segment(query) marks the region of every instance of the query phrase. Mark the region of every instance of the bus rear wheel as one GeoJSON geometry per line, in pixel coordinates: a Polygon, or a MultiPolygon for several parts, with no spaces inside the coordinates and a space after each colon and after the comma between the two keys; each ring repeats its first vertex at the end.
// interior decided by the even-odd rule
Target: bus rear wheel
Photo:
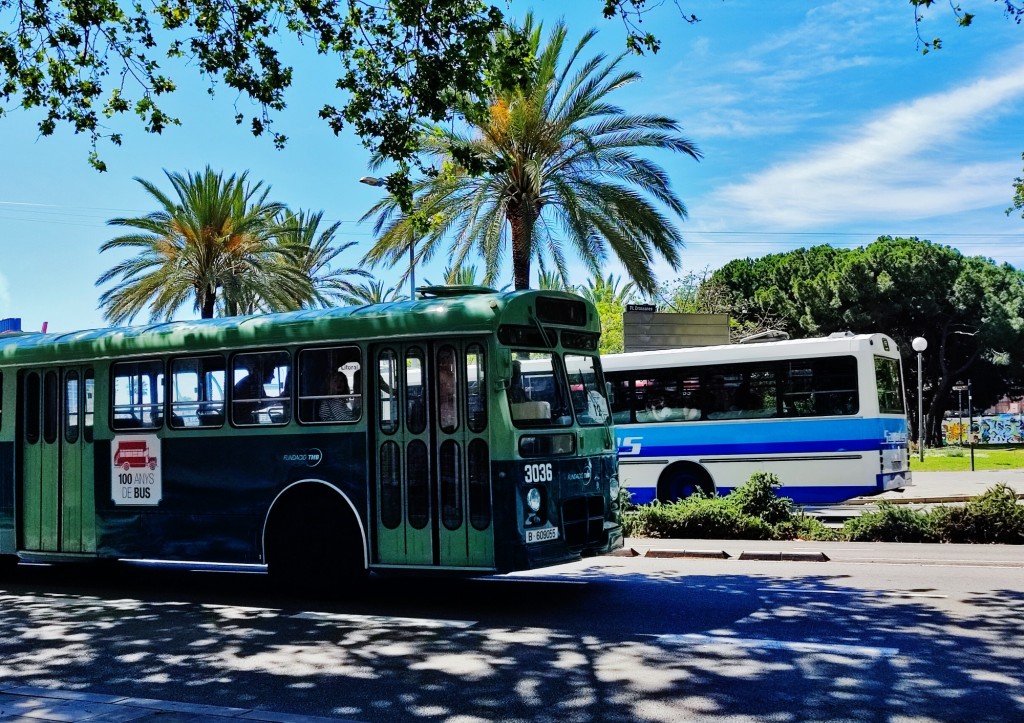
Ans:
{"type": "Polygon", "coordinates": [[[266,561],[271,579],[285,591],[337,594],[349,591],[365,576],[361,537],[350,512],[334,492],[318,490],[294,495],[278,504],[268,521],[266,537],[266,561]]]}
{"type": "Polygon", "coordinates": [[[671,471],[662,477],[658,484],[657,497],[660,502],[670,503],[693,496],[699,492],[703,494],[713,494],[713,488],[708,480],[695,471],[687,469],[680,469],[671,471]]]}

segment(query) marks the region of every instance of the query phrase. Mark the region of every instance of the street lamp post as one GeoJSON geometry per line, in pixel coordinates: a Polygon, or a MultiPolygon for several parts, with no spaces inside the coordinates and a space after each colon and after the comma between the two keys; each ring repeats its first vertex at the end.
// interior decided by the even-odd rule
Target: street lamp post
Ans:
{"type": "MultiPolygon", "coordinates": [[[[410,232],[410,253],[409,268],[410,290],[410,299],[415,301],[415,276],[414,272],[415,264],[415,238],[412,232],[410,232]]],[[[359,178],[359,182],[375,187],[386,187],[386,179],[367,176],[359,178]]]]}
{"type": "Polygon", "coordinates": [[[971,380],[967,379],[968,405],[969,419],[968,434],[970,449],[971,472],[975,471],[975,462],[973,434],[973,406],[971,380]]]}
{"type": "Polygon", "coordinates": [[[912,340],[912,347],[917,354],[918,362],[918,435],[919,459],[923,464],[924,458],[924,444],[925,440],[924,435],[923,400],[923,368],[922,353],[926,350],[928,345],[926,339],[922,337],[917,337],[912,340]]]}

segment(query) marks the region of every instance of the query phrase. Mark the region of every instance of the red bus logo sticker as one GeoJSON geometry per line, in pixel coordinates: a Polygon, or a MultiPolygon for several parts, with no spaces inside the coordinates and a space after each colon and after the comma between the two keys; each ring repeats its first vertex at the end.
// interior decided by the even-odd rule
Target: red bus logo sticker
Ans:
{"type": "Polygon", "coordinates": [[[115,505],[152,506],[158,505],[162,497],[162,479],[160,461],[160,439],[155,435],[126,435],[115,437],[111,445],[111,496],[115,505]]]}

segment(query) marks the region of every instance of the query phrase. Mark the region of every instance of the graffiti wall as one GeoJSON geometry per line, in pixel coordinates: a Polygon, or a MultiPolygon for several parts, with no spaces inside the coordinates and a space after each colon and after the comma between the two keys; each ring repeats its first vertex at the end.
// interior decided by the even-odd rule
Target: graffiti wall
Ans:
{"type": "Polygon", "coordinates": [[[942,426],[944,445],[966,444],[973,441],[974,444],[1005,444],[1024,443],[1024,415],[1016,414],[1003,414],[991,416],[975,417],[969,430],[969,421],[967,417],[959,418],[948,418],[943,420],[942,426]]]}

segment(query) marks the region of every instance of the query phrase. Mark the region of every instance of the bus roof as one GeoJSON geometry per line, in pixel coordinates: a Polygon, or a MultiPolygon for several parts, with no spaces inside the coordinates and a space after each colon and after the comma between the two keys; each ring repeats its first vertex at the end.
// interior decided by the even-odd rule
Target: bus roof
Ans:
{"type": "MultiPolygon", "coordinates": [[[[501,323],[526,323],[535,313],[535,298],[544,297],[585,301],[576,295],[557,291],[523,290],[519,291],[486,293],[476,292],[389,303],[199,320],[162,322],[143,326],[105,328],[56,334],[32,333],[0,337],[0,365],[19,365],[49,363],[63,364],[84,360],[187,351],[191,353],[260,345],[285,345],[299,343],[363,341],[409,335],[480,334],[494,333],[501,323]]],[[[596,331],[600,326],[595,312],[589,302],[586,329],[596,331]]]]}
{"type": "Polygon", "coordinates": [[[801,357],[825,356],[839,354],[851,354],[861,350],[868,350],[882,356],[899,357],[899,351],[894,341],[885,334],[837,334],[827,337],[753,343],[720,345],[602,355],[602,366],[607,371],[626,369],[646,369],[672,367],[683,365],[705,365],[745,361],[767,361],[801,357]]]}

